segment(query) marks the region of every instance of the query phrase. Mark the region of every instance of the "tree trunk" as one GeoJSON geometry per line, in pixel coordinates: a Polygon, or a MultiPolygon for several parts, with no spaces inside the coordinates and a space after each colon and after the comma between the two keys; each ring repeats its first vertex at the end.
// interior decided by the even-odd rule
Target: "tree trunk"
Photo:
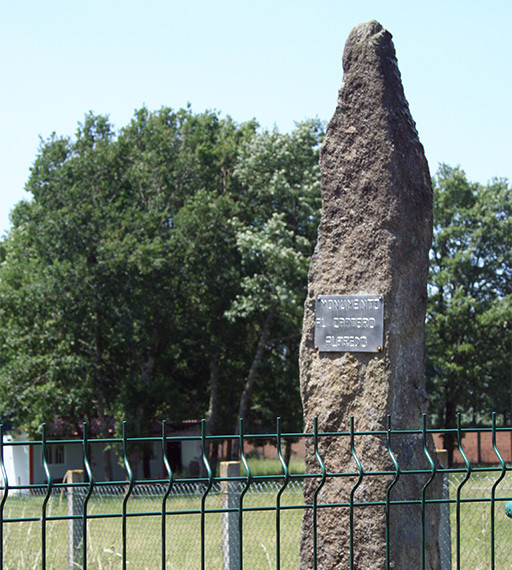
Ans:
{"type": "Polygon", "coordinates": [[[290,440],[286,440],[285,443],[285,447],[284,460],[288,468],[290,466],[290,462],[292,450],[292,443],[290,440]]]}
{"type": "Polygon", "coordinates": [[[209,406],[207,414],[206,427],[206,433],[209,435],[215,435],[217,432],[220,413],[219,406],[220,403],[219,398],[219,367],[217,357],[214,356],[210,364],[210,391],[209,406]]]}
{"type": "MultiPolygon", "coordinates": [[[[206,435],[216,435],[218,431],[218,427],[220,414],[219,383],[219,367],[217,358],[215,355],[210,362],[210,392],[209,405],[206,422],[206,435]]],[[[210,451],[210,455],[209,460],[211,469],[215,474],[218,458],[218,451],[216,443],[213,441],[209,447],[210,451]]],[[[202,462],[201,467],[201,476],[206,476],[206,467],[202,462]]]]}
{"type": "MultiPolygon", "coordinates": [[[[257,372],[259,366],[263,357],[265,347],[268,340],[270,329],[275,313],[276,307],[272,306],[266,316],[260,335],[257,347],[246,381],[240,400],[237,420],[246,417],[249,407],[250,398],[252,393],[257,372]]],[[[233,447],[233,459],[239,459],[239,440],[235,439],[233,447]]],[[[235,428],[235,435],[239,435],[239,422],[237,421],[235,428]]]]}
{"type": "MultiPolygon", "coordinates": [[[[109,436],[108,424],[105,415],[104,395],[101,386],[98,389],[98,397],[97,408],[100,427],[100,435],[103,439],[107,439],[109,436]]],[[[104,445],[102,453],[105,481],[112,481],[113,477],[112,458],[111,450],[108,445],[104,445]]]]}
{"type": "MultiPolygon", "coordinates": [[[[102,438],[105,439],[109,437],[108,421],[105,415],[105,398],[103,389],[102,364],[103,327],[100,313],[96,310],[95,317],[95,380],[97,388],[97,410],[100,427],[99,431],[102,438]]],[[[112,460],[110,447],[108,445],[103,447],[103,462],[105,481],[111,481],[113,477],[112,460]]]]}
{"type": "Polygon", "coordinates": [[[151,468],[150,464],[151,456],[151,449],[149,445],[145,445],[143,449],[143,475],[144,479],[151,479],[151,468]]]}
{"type": "MultiPolygon", "coordinates": [[[[444,432],[443,437],[443,445],[447,452],[448,465],[450,468],[453,464],[453,458],[455,446],[455,435],[451,432],[444,432]]],[[[455,403],[451,401],[447,400],[445,404],[445,428],[455,428],[456,408],[455,403]]]]}
{"type": "MultiPolygon", "coordinates": [[[[138,479],[138,470],[140,459],[140,445],[136,444],[131,447],[128,453],[128,458],[133,477],[134,481],[138,479]]],[[[125,475],[128,481],[128,471],[125,475]]]]}
{"type": "Polygon", "coordinates": [[[209,463],[213,474],[216,475],[216,474],[218,459],[219,444],[217,441],[213,441],[210,446],[210,452],[209,463]]]}
{"type": "Polygon", "coordinates": [[[141,373],[141,380],[144,386],[149,386],[151,382],[155,364],[155,359],[153,356],[149,356],[146,360],[139,362],[140,369],[141,373]]]}
{"type": "MultiPolygon", "coordinates": [[[[142,453],[141,452],[141,444],[138,442],[133,445],[133,446],[128,454],[131,469],[135,480],[138,478],[139,466],[142,453]]],[[[144,412],[143,413],[143,408],[140,404],[136,409],[134,421],[135,434],[136,438],[141,438],[141,425],[144,412]]]]}

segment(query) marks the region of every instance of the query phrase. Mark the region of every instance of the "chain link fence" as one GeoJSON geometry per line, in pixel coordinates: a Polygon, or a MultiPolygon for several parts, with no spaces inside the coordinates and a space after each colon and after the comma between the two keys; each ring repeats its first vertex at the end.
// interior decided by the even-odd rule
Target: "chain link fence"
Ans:
{"type": "MultiPolygon", "coordinates": [[[[228,546],[222,535],[222,499],[221,484],[214,483],[205,497],[206,485],[187,482],[174,484],[166,502],[166,534],[165,549],[166,569],[196,569],[201,567],[201,501],[205,501],[204,531],[206,568],[223,569],[224,549],[228,546]]],[[[136,484],[126,502],[126,549],[127,567],[139,570],[161,568],[162,552],[162,505],[168,486],[160,484],[136,484]]],[[[127,485],[95,485],[87,506],[87,568],[109,569],[121,568],[123,544],[123,507],[127,485]]],[[[243,500],[243,557],[245,568],[276,568],[276,495],[283,484],[268,481],[252,483],[243,500]]],[[[6,502],[4,518],[12,520],[4,524],[4,568],[41,568],[41,510],[46,493],[44,489],[31,489],[30,492],[10,496],[6,502]]],[[[82,513],[84,498],[88,489],[76,486],[72,493],[63,488],[53,488],[47,506],[46,541],[46,568],[62,569],[70,567],[81,568],[82,522],[80,515],[74,520],[68,520],[72,508],[77,513],[82,513]],[[72,550],[76,553],[74,563],[70,563],[72,550]]],[[[280,524],[280,561],[282,569],[298,567],[300,529],[303,499],[301,481],[290,481],[281,497],[280,524]]],[[[237,484],[236,497],[242,488],[242,484],[237,484]]]]}
{"type": "Polygon", "coordinates": [[[459,543],[457,538],[456,503],[451,503],[450,507],[451,535],[451,549],[453,568],[457,568],[457,545],[459,549],[459,566],[464,569],[481,570],[492,568],[492,555],[494,549],[495,561],[495,568],[510,570],[512,566],[512,520],[505,515],[505,507],[506,501],[512,499],[512,475],[509,471],[496,488],[495,495],[496,500],[494,507],[490,499],[492,491],[500,473],[494,472],[478,471],[471,476],[467,483],[463,483],[465,477],[465,473],[451,473],[449,480],[449,488],[450,500],[457,500],[457,490],[460,486],[460,508],[459,543]]]}

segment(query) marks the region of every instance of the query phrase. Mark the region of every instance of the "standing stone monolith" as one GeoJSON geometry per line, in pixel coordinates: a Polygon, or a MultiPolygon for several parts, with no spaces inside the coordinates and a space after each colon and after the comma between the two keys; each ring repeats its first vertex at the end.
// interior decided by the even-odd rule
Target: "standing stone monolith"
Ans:
{"type": "MultiPolygon", "coordinates": [[[[301,569],[312,569],[315,550],[318,568],[329,570],[352,567],[362,569],[385,568],[386,552],[386,492],[394,477],[390,475],[371,476],[371,472],[395,471],[384,436],[389,413],[392,429],[420,429],[428,401],[425,389],[424,368],[425,345],[424,326],[427,297],[428,254],[432,236],[432,190],[427,161],[405,98],[390,32],[374,21],[355,26],[348,37],[343,56],[344,75],[336,110],[328,126],[321,153],[322,213],[317,244],[310,268],[300,358],[301,389],[306,430],[312,433],[315,416],[321,432],[349,431],[352,415],[355,431],[384,431],[381,435],[362,435],[354,437],[354,447],[365,474],[353,494],[353,522],[348,506],[320,507],[316,516],[317,543],[314,549],[313,510],[307,508],[303,519],[301,545],[301,569]],[[363,505],[375,501],[381,505],[363,505]]],[[[389,560],[391,568],[420,568],[423,555],[426,568],[440,568],[438,537],[439,509],[431,504],[426,507],[424,525],[420,503],[391,505],[389,511],[389,560]]],[[[429,475],[405,474],[409,470],[431,468],[420,435],[391,435],[391,447],[403,472],[389,494],[389,499],[419,501],[429,475]]],[[[328,473],[359,473],[347,437],[319,437],[319,451],[328,473]]],[[[348,504],[359,477],[329,476],[317,496],[318,504],[348,504]]],[[[307,443],[306,472],[320,474],[320,467],[311,441],[307,443]]],[[[311,503],[320,479],[305,479],[305,497],[311,503]]],[[[428,498],[439,492],[440,480],[436,477],[429,486],[428,498]]],[[[427,449],[434,455],[432,441],[427,435],[427,449]]]]}

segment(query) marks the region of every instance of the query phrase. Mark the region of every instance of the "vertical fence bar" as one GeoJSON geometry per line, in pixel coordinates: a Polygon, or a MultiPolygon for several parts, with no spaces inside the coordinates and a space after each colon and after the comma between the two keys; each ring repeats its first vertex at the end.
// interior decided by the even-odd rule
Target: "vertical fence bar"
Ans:
{"type": "Polygon", "coordinates": [[[42,423],[42,458],[43,466],[47,479],[47,490],[42,506],[41,526],[42,546],[42,569],[45,570],[46,566],[46,529],[47,505],[51,495],[52,485],[52,480],[47,458],[47,448],[46,427],[46,423],[42,423]]]}
{"type": "Polygon", "coordinates": [[[395,455],[391,448],[391,417],[388,413],[387,418],[387,449],[395,469],[395,474],[394,478],[391,482],[386,491],[386,527],[385,531],[386,549],[386,569],[390,569],[390,496],[391,490],[397,482],[401,474],[399,465],[395,455]]]}
{"type": "Polygon", "coordinates": [[[241,491],[239,497],[238,519],[239,531],[239,566],[240,570],[243,570],[243,499],[251,484],[252,480],[252,476],[247,459],[245,455],[244,444],[244,427],[243,418],[239,418],[239,444],[241,461],[246,471],[246,480],[244,488],[241,491]]]}
{"type": "Polygon", "coordinates": [[[315,415],[313,427],[313,439],[315,456],[319,464],[321,471],[321,480],[313,494],[313,514],[312,512],[313,520],[313,560],[314,570],[316,570],[318,565],[317,546],[318,537],[317,526],[317,514],[318,495],[326,480],[327,474],[325,465],[319,452],[318,439],[318,417],[315,415]]]}
{"type": "Polygon", "coordinates": [[[205,553],[206,555],[205,546],[205,509],[206,499],[213,483],[213,475],[206,451],[206,443],[207,439],[206,434],[206,423],[204,418],[201,423],[201,436],[202,456],[202,460],[206,470],[208,478],[208,482],[201,498],[201,565],[201,569],[205,570],[205,553]]]}
{"type": "Polygon", "coordinates": [[[491,489],[491,570],[494,570],[495,566],[495,497],[496,489],[498,485],[504,477],[506,472],[506,465],[496,445],[496,412],[493,412],[492,417],[492,443],[493,449],[501,465],[501,472],[500,477],[496,480],[491,489]]]}
{"type": "Polygon", "coordinates": [[[162,454],[163,462],[169,478],[169,482],[163,497],[162,502],[161,536],[162,546],[162,570],[165,570],[166,566],[166,520],[167,500],[171,491],[174,481],[172,469],[169,462],[167,452],[166,429],[166,420],[162,420],[162,454]]]}
{"type": "Polygon", "coordinates": [[[88,426],[87,422],[83,422],[83,451],[84,465],[88,480],[89,485],[87,491],[83,504],[82,535],[82,566],[83,570],[87,570],[87,515],[88,503],[93,491],[94,480],[89,458],[88,430],[88,426]]]}
{"type": "Polygon", "coordinates": [[[359,472],[359,477],[355,484],[351,490],[349,508],[350,540],[349,546],[350,550],[350,569],[354,570],[354,560],[355,556],[354,549],[354,498],[356,489],[358,488],[362,481],[364,476],[364,472],[361,463],[355,450],[354,416],[350,416],[350,441],[351,453],[359,472]]]}
{"type": "Polygon", "coordinates": [[[436,450],[436,455],[440,465],[441,469],[438,473],[441,477],[441,502],[439,505],[439,510],[440,518],[438,530],[438,535],[440,559],[440,570],[452,570],[451,522],[449,497],[450,493],[449,474],[450,472],[448,468],[447,454],[446,450],[436,450]]]}
{"type": "Polygon", "coordinates": [[[2,493],[2,497],[0,503],[0,570],[3,570],[3,549],[4,543],[3,538],[4,512],[4,508],[7,498],[9,489],[8,480],[4,459],[4,447],[3,443],[4,433],[4,425],[0,423],[0,474],[2,493]]]}
{"type": "Polygon", "coordinates": [[[456,564],[457,570],[461,570],[461,560],[460,562],[461,554],[460,550],[461,528],[461,493],[463,485],[469,480],[472,470],[470,462],[463,448],[462,443],[463,435],[461,427],[461,414],[457,413],[457,435],[459,450],[466,466],[466,474],[462,481],[458,486],[456,492],[456,564]]]}
{"type": "Polygon", "coordinates": [[[436,468],[435,463],[427,447],[426,429],[427,421],[426,414],[422,414],[422,428],[423,450],[431,468],[431,475],[422,488],[421,505],[421,566],[422,570],[425,570],[426,566],[426,521],[427,517],[426,510],[426,495],[427,489],[433,480],[436,474],[436,468]]]}
{"type": "Polygon", "coordinates": [[[276,436],[277,454],[283,470],[284,481],[276,496],[276,570],[280,570],[281,548],[280,550],[281,536],[280,512],[281,508],[281,497],[289,481],[289,470],[281,451],[281,426],[280,417],[278,417],[276,427],[276,436]]]}
{"type": "Polygon", "coordinates": [[[133,489],[134,483],[134,479],[128,456],[127,447],[127,430],[126,421],[123,421],[122,433],[123,441],[123,458],[125,467],[129,481],[128,489],[124,497],[122,507],[122,566],[123,570],[126,570],[127,566],[127,504],[133,489]]]}

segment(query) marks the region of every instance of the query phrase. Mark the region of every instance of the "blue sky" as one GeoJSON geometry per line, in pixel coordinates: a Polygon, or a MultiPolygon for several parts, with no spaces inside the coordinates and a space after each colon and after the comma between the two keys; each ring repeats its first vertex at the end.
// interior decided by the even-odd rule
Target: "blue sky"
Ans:
{"type": "Polygon", "coordinates": [[[2,133],[0,144],[0,236],[8,227],[8,212],[18,200],[31,198],[23,189],[41,137],[46,138],[54,131],[60,135],[72,135],[87,111],[108,115],[117,128],[123,127],[142,104],[151,110],[166,106],[178,108],[190,102],[194,111],[216,109],[240,122],[256,117],[263,127],[290,130],[296,121],[317,116],[328,121],[333,112],[342,78],[341,56],[350,29],[359,22],[376,19],[392,33],[405,90],[433,174],[440,162],[463,166],[470,179],[484,183],[496,175],[512,180],[512,115],[510,97],[512,90],[512,51],[511,47],[512,3],[508,0],[467,1],[319,0],[260,0],[254,3],[243,0],[144,0],[19,0],[1,3],[0,12],[0,101],[2,133]]]}

